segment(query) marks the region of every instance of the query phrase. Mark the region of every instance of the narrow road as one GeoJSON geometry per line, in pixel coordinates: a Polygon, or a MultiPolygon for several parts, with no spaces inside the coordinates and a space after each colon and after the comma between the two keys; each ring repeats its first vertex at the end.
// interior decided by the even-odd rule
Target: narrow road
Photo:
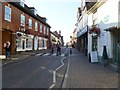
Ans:
{"type": "Polygon", "coordinates": [[[38,55],[32,56],[24,60],[17,62],[8,64],[3,66],[2,69],[2,87],[5,88],[49,88],[53,83],[53,71],[59,67],[60,65],[61,67],[61,61],[64,57],[65,59],[65,54],[67,50],[66,48],[62,48],[62,49],[61,53],[62,52],[60,56],[56,56],[55,54],[48,54],[50,53],[40,56],[42,55],[38,55]]]}

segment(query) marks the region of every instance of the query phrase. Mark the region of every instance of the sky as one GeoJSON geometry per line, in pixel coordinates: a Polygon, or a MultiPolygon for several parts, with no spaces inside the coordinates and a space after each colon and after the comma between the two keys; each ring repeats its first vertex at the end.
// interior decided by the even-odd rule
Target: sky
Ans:
{"type": "Polygon", "coordinates": [[[65,43],[70,40],[70,36],[71,36],[74,29],[75,29],[75,25],[77,21],[77,12],[79,5],[80,7],[80,2],[78,1],[72,0],[74,1],[68,0],[47,0],[49,1],[45,0],[25,0],[25,4],[26,4],[30,7],[35,7],[36,11],[37,9],[37,14],[38,14],[43,17],[46,17],[47,18],[47,22],[51,27],[51,31],[53,31],[57,30],[57,31],[61,30],[61,35],[63,36],[64,40],[65,43]]]}

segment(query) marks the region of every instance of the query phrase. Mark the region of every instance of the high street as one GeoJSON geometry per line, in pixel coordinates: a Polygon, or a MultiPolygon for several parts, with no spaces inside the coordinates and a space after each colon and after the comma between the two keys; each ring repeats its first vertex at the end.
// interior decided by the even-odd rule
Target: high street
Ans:
{"type": "Polygon", "coordinates": [[[57,68],[59,69],[62,64],[62,61],[60,61],[65,59],[65,54],[67,51],[67,49],[66,48],[62,48],[62,49],[61,53],[62,52],[60,56],[56,56],[56,53],[52,55],[48,54],[48,53],[41,56],[40,54],[36,54],[35,56],[28,57],[27,59],[13,63],[11,63],[7,64],[2,67],[3,72],[2,73],[3,78],[2,82],[3,84],[3,88],[47,88],[51,87],[51,86],[53,83],[53,78],[55,82],[55,77],[56,77],[54,73],[53,73],[57,68]]]}
{"type": "Polygon", "coordinates": [[[45,88],[49,89],[54,88],[118,88],[118,74],[117,72],[105,67],[102,65],[98,63],[90,63],[86,56],[82,53],[75,49],[72,49],[72,54],[69,54],[70,50],[69,48],[62,48],[61,54],[60,56],[56,56],[56,52],[55,54],[51,54],[49,53],[43,54],[39,53],[33,56],[31,56],[26,59],[13,63],[9,63],[5,65],[4,64],[2,68],[3,72],[2,74],[3,82],[3,88],[45,88]]]}

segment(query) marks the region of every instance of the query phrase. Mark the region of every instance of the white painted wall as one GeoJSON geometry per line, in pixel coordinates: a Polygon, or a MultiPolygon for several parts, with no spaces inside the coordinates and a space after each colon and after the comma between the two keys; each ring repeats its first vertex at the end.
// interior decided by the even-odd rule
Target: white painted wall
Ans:
{"type": "MultiPolygon", "coordinates": [[[[92,37],[88,32],[88,52],[89,54],[92,50],[92,37]]],[[[90,25],[91,27],[93,23],[92,20],[92,13],[88,15],[88,31],[90,27],[91,29],[90,25]]]]}
{"type": "Polygon", "coordinates": [[[34,39],[34,50],[37,50],[38,46],[38,37],[37,35],[34,39]]]}
{"type": "Polygon", "coordinates": [[[111,58],[112,56],[112,48],[111,50],[112,44],[112,39],[111,41],[112,36],[111,36],[110,32],[105,32],[107,31],[103,30],[111,27],[119,25],[118,24],[118,1],[120,0],[114,0],[116,1],[112,0],[107,0],[102,6],[98,8],[98,19],[99,27],[101,31],[101,34],[99,38],[98,39],[98,46],[99,44],[98,51],[98,55],[101,56],[102,56],[103,51],[103,47],[104,45],[107,46],[108,57],[111,58]]]}

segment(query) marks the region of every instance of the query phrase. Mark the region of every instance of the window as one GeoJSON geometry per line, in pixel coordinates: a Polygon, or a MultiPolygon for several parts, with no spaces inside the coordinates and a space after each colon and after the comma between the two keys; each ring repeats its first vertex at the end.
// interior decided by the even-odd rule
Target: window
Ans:
{"type": "Polygon", "coordinates": [[[25,17],[22,13],[21,16],[21,26],[25,26],[25,17]]]}
{"type": "Polygon", "coordinates": [[[22,48],[22,44],[20,43],[22,43],[20,38],[16,39],[16,45],[18,49],[21,49],[22,48]]]}
{"type": "Polygon", "coordinates": [[[38,31],[38,24],[39,23],[35,22],[35,31],[38,31]]]}
{"type": "Polygon", "coordinates": [[[20,1],[20,4],[23,8],[24,6],[24,1],[20,1]]]}
{"type": "Polygon", "coordinates": [[[32,19],[29,19],[29,27],[31,30],[32,26],[32,19]]]}
{"type": "Polygon", "coordinates": [[[5,20],[10,21],[11,21],[11,8],[7,6],[5,6],[5,20]]]}
{"type": "Polygon", "coordinates": [[[46,27],[44,25],[44,34],[46,34],[46,27]]]}
{"type": "Polygon", "coordinates": [[[42,34],[42,23],[40,23],[40,31],[42,34]]]}
{"type": "Polygon", "coordinates": [[[97,20],[97,12],[96,10],[93,14],[93,25],[97,25],[98,21],[97,20]]]}
{"type": "Polygon", "coordinates": [[[49,28],[47,28],[47,35],[49,35],[49,28]]]}
{"type": "Polygon", "coordinates": [[[46,35],[47,33],[47,26],[46,28],[46,35]]]}
{"type": "Polygon", "coordinates": [[[28,39],[26,39],[26,48],[32,48],[32,39],[30,38],[28,39]]]}

